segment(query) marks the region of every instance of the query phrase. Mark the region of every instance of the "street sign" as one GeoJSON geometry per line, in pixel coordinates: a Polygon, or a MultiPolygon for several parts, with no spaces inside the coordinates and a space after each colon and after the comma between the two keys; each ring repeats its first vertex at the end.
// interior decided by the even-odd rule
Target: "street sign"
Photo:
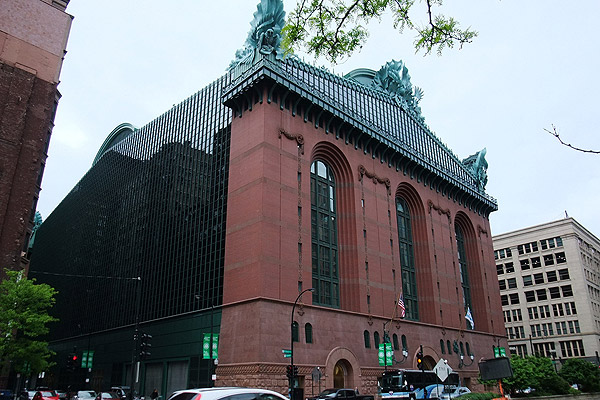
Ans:
{"type": "Polygon", "coordinates": [[[319,367],[315,367],[312,372],[312,379],[314,383],[314,381],[318,381],[321,379],[322,375],[322,374],[319,367]]]}
{"type": "Polygon", "coordinates": [[[392,344],[390,343],[385,343],[385,358],[386,366],[390,366],[393,365],[393,353],[392,344]]]}
{"type": "Polygon", "coordinates": [[[93,361],[94,351],[83,351],[81,361],[81,368],[92,368],[93,361]]]}
{"type": "Polygon", "coordinates": [[[203,340],[203,359],[211,359],[211,354],[213,359],[218,359],[218,346],[219,334],[212,334],[212,354],[211,353],[211,348],[210,344],[211,340],[211,333],[204,333],[203,340]]]}
{"type": "Polygon", "coordinates": [[[433,369],[433,370],[441,381],[444,382],[450,374],[451,373],[453,372],[452,368],[448,365],[446,360],[442,359],[440,359],[436,365],[433,369]]]}
{"type": "Polygon", "coordinates": [[[504,347],[494,347],[494,356],[495,358],[502,357],[506,357],[506,351],[504,347]]]}
{"type": "Polygon", "coordinates": [[[292,354],[290,349],[282,349],[282,352],[284,356],[284,358],[290,358],[292,354]]]}
{"type": "Polygon", "coordinates": [[[393,365],[393,353],[392,344],[390,343],[383,343],[378,345],[378,357],[379,365],[382,366],[389,366],[393,365]]]}

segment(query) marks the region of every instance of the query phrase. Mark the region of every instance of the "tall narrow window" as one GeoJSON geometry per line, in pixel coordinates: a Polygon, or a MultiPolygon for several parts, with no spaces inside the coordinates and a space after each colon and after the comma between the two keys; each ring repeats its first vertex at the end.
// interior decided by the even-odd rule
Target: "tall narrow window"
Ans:
{"type": "Polygon", "coordinates": [[[292,338],[294,342],[299,342],[299,326],[297,322],[295,320],[292,325],[292,338]]]}
{"type": "Polygon", "coordinates": [[[306,343],[313,343],[313,338],[312,334],[313,334],[312,326],[310,323],[306,323],[305,326],[305,337],[306,343]]]}
{"type": "Polygon", "coordinates": [[[396,198],[397,222],[398,228],[400,259],[402,279],[402,287],[406,312],[406,318],[412,320],[418,320],[419,316],[417,292],[416,276],[413,244],[412,227],[410,211],[407,202],[402,198],[396,198]]]}
{"type": "MultiPolygon", "coordinates": [[[[468,265],[465,247],[464,235],[462,230],[459,225],[455,225],[455,230],[458,254],[458,258],[460,271],[461,282],[463,293],[463,302],[465,313],[469,309],[473,314],[471,299],[470,286],[468,274],[468,265]]],[[[473,329],[471,324],[467,322],[467,329],[473,329]]]]}
{"type": "Polygon", "coordinates": [[[339,279],[337,245],[336,200],[335,180],[331,168],[321,161],[315,161],[311,166],[311,224],[312,246],[312,287],[316,289],[313,293],[313,303],[333,307],[339,307],[339,279]]]}

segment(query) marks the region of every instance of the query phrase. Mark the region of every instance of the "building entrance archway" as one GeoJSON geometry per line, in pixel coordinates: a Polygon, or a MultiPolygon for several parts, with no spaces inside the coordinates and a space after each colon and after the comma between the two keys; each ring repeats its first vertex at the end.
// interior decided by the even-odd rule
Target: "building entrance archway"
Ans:
{"type": "Polygon", "coordinates": [[[331,388],[353,388],[358,387],[362,390],[360,376],[360,366],[357,359],[353,353],[346,348],[339,347],[332,350],[328,356],[325,365],[326,374],[325,383],[326,387],[331,388]]]}
{"type": "Polygon", "coordinates": [[[424,370],[433,370],[433,369],[437,363],[433,357],[429,355],[427,355],[423,357],[423,364],[424,370]]]}
{"type": "Polygon", "coordinates": [[[345,360],[340,360],[335,364],[333,378],[334,384],[334,388],[338,389],[352,387],[348,382],[352,376],[352,366],[345,360]]]}

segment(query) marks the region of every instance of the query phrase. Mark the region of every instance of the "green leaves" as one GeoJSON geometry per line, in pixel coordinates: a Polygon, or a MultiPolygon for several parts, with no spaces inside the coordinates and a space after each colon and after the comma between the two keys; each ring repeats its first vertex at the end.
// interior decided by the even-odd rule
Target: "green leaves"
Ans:
{"type": "Polygon", "coordinates": [[[513,371],[513,378],[503,379],[504,385],[512,392],[529,388],[534,388],[537,394],[564,394],[568,392],[569,388],[569,384],[557,374],[551,360],[545,357],[529,356],[522,358],[514,355],[511,359],[511,364],[513,371]]]}
{"type": "Polygon", "coordinates": [[[287,24],[283,29],[284,38],[282,44],[286,54],[303,47],[318,58],[321,54],[334,63],[358,49],[362,46],[368,37],[368,30],[364,27],[373,19],[380,19],[385,12],[390,11],[393,16],[394,26],[401,34],[406,28],[416,31],[415,50],[422,50],[428,55],[435,47],[439,56],[444,49],[471,42],[478,33],[469,29],[461,30],[457,21],[440,14],[435,15],[432,8],[442,6],[442,0],[424,0],[427,7],[428,22],[421,28],[417,28],[409,14],[416,0],[298,0],[297,7],[289,14],[287,24]]]}
{"type": "Polygon", "coordinates": [[[0,284],[0,361],[10,361],[17,372],[31,372],[36,373],[45,370],[49,365],[48,359],[53,354],[48,348],[47,342],[36,340],[39,336],[47,334],[48,330],[47,323],[58,320],[48,314],[48,310],[54,305],[55,301],[54,297],[57,292],[47,284],[35,284],[35,279],[30,280],[25,277],[22,271],[5,270],[5,279],[0,284]]]}
{"type": "Polygon", "coordinates": [[[596,392],[600,391],[600,369],[592,363],[581,359],[568,359],[560,370],[559,375],[565,379],[570,384],[579,384],[582,391],[587,392],[596,392]]]}

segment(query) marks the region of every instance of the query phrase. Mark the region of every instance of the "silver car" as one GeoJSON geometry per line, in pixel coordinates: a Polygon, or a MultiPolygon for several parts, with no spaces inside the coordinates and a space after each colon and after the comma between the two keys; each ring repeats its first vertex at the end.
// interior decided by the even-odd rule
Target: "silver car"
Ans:
{"type": "Polygon", "coordinates": [[[245,388],[225,387],[216,387],[214,388],[190,389],[177,391],[170,395],[168,400],[252,400],[290,400],[279,393],[270,390],[262,389],[245,388]]]}

